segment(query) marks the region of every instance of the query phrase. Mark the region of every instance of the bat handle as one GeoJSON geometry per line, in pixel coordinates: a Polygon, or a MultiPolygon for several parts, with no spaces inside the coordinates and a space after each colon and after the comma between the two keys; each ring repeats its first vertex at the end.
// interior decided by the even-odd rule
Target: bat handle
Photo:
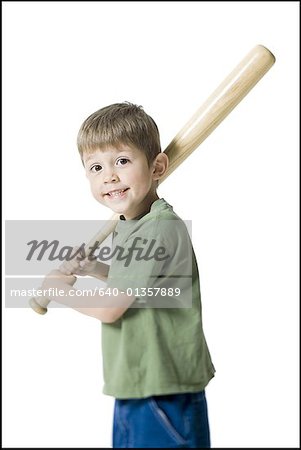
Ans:
{"type": "MultiPolygon", "coordinates": [[[[37,297],[33,297],[29,300],[29,304],[32,309],[39,314],[43,315],[47,313],[48,309],[47,308],[48,304],[52,301],[49,298],[45,297],[35,298],[37,297]]],[[[42,290],[41,286],[38,290],[42,290]]],[[[76,282],[76,277],[75,280],[76,282]]]]}
{"type": "MultiPolygon", "coordinates": [[[[32,309],[39,314],[42,315],[46,314],[48,310],[47,307],[51,300],[46,297],[41,297],[39,298],[33,297],[29,300],[29,304],[32,309]]],[[[39,288],[39,290],[42,290],[42,288],[39,288]]]]}
{"type": "Polygon", "coordinates": [[[32,309],[37,313],[41,315],[43,315],[47,313],[47,307],[51,300],[50,300],[47,298],[39,298],[39,300],[36,298],[32,297],[29,301],[29,304],[32,309]]]}

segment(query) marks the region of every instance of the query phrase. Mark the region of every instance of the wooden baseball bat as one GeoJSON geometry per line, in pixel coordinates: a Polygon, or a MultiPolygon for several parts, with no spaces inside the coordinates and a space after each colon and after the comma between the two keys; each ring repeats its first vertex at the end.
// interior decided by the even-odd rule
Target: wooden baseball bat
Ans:
{"type": "MultiPolygon", "coordinates": [[[[275,61],[274,55],[265,47],[261,45],[256,45],[225,79],[209,97],[174,138],[167,147],[165,151],[169,159],[169,166],[168,170],[160,182],[165,180],[212,132],[228,115],[256,84],[267,72],[271,68],[275,61]]],[[[114,230],[118,220],[119,215],[114,214],[108,223],[87,245],[85,249],[87,252],[97,240],[99,244],[114,230]]],[[[44,314],[47,312],[47,306],[50,301],[49,299],[39,299],[31,298],[30,305],[37,313],[44,314]]]]}

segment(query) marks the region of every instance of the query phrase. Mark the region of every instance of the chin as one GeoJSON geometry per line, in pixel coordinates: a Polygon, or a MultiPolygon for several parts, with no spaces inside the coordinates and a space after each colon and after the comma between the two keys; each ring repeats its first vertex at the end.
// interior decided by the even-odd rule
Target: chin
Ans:
{"type": "Polygon", "coordinates": [[[112,205],[110,208],[114,213],[121,214],[126,214],[126,210],[124,208],[116,206],[117,207],[112,208],[112,205]]]}

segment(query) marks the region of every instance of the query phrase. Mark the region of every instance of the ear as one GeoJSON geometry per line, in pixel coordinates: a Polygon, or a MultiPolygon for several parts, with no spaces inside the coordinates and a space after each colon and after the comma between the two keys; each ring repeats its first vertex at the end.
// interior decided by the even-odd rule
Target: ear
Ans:
{"type": "Polygon", "coordinates": [[[160,152],[156,157],[153,163],[153,180],[159,180],[166,172],[168,168],[169,164],[168,156],[163,152],[160,152]]]}

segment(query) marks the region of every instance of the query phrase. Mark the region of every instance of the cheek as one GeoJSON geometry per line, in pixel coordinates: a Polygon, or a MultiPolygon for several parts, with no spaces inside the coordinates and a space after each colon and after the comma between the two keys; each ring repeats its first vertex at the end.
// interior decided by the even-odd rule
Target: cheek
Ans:
{"type": "Polygon", "coordinates": [[[91,190],[92,194],[96,199],[97,193],[93,186],[91,186],[91,190]]]}
{"type": "Polygon", "coordinates": [[[90,189],[95,199],[99,201],[100,199],[100,192],[97,186],[97,183],[90,181],[90,189]]]}
{"type": "Polygon", "coordinates": [[[130,181],[132,181],[132,185],[134,185],[138,187],[139,189],[144,191],[149,189],[152,183],[151,177],[149,173],[146,169],[142,170],[138,171],[140,172],[136,172],[135,176],[132,176],[130,181]]]}

